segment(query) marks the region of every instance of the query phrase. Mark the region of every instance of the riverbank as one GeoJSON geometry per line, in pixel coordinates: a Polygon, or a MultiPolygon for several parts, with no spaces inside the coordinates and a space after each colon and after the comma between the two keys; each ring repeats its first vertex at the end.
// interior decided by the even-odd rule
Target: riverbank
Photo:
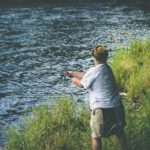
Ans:
{"type": "MultiPolygon", "coordinates": [[[[46,104],[46,105],[38,107],[33,113],[32,116],[25,119],[18,125],[14,127],[10,127],[8,130],[8,140],[6,144],[5,150],[60,150],[90,150],[91,144],[91,140],[89,124],[89,110],[84,103],[79,104],[72,98],[67,96],[63,96],[58,98],[53,105],[46,104]]],[[[146,40],[144,41],[135,41],[130,43],[127,48],[123,48],[116,49],[115,55],[110,63],[112,67],[117,80],[118,85],[121,93],[125,93],[123,97],[123,102],[125,106],[126,112],[126,119],[127,123],[126,128],[127,137],[129,145],[130,150],[149,150],[150,145],[148,140],[150,135],[149,126],[150,128],[150,109],[149,111],[150,103],[149,101],[150,97],[150,74],[148,68],[149,68],[150,52],[150,40],[146,40]]],[[[104,149],[119,150],[119,148],[115,137],[111,137],[108,139],[104,139],[104,149]]]]}

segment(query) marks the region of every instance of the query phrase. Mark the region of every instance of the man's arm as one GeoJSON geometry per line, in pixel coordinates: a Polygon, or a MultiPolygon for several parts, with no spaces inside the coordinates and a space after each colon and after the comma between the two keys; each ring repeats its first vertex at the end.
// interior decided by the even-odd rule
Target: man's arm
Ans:
{"type": "Polygon", "coordinates": [[[85,87],[81,84],[80,79],[76,78],[71,78],[71,79],[73,83],[81,88],[83,88],[85,87]]]}
{"type": "Polygon", "coordinates": [[[85,72],[67,72],[67,75],[72,78],[76,77],[77,78],[81,79],[85,74],[85,72]]]}

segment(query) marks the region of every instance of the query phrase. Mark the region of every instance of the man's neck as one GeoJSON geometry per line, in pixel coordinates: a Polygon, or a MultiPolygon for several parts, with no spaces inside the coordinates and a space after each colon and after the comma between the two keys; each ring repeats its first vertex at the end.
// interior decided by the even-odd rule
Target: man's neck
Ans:
{"type": "Polygon", "coordinates": [[[95,60],[95,66],[97,66],[101,64],[104,64],[95,60]]]}

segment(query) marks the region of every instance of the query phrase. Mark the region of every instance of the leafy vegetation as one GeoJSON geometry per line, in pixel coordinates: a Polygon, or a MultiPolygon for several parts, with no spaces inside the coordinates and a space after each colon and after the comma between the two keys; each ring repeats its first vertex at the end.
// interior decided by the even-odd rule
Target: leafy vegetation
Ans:
{"type": "MultiPolygon", "coordinates": [[[[90,112],[88,108],[82,103],[79,107],[75,101],[69,97],[65,96],[58,98],[54,105],[50,106],[48,104],[39,107],[34,110],[33,115],[23,120],[21,125],[14,127],[10,127],[8,130],[8,140],[5,147],[5,150],[91,150],[91,137],[90,133],[89,120],[90,112]]],[[[129,147],[130,150],[149,150],[150,146],[149,140],[150,134],[150,101],[149,103],[150,95],[150,75],[149,71],[150,49],[150,39],[145,41],[136,41],[132,42],[127,48],[118,50],[113,58],[112,67],[117,80],[118,86],[120,87],[121,91],[126,93],[128,95],[123,97],[123,101],[126,109],[126,122],[127,120],[126,130],[129,147]]],[[[112,137],[103,140],[103,145],[105,150],[111,149],[112,150],[119,150],[118,144],[116,139],[113,135],[112,137]]]]}

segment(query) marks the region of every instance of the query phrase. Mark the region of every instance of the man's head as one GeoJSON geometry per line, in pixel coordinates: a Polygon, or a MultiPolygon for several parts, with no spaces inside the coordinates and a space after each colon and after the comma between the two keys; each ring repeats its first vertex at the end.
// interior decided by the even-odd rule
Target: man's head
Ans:
{"type": "Polygon", "coordinates": [[[101,63],[105,63],[107,61],[108,55],[108,51],[106,50],[106,46],[102,44],[99,45],[93,49],[92,50],[92,55],[96,60],[97,62],[101,63]]]}

